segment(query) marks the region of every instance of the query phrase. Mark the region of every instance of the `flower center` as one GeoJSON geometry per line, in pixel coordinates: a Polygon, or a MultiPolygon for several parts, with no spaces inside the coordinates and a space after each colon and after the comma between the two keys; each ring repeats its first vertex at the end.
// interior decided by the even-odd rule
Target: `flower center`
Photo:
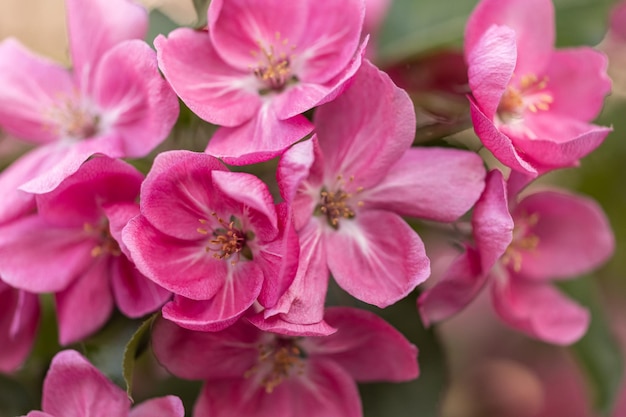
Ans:
{"type": "MultiPolygon", "coordinates": [[[[315,215],[322,215],[326,217],[329,225],[334,229],[338,229],[340,219],[353,219],[357,214],[350,204],[354,194],[345,191],[343,187],[350,186],[354,180],[354,176],[350,177],[349,181],[347,185],[340,174],[337,178],[340,187],[333,191],[329,191],[325,186],[320,192],[320,197],[319,202],[314,211],[315,215]]],[[[356,187],[356,195],[363,191],[363,187],[356,187]]],[[[355,204],[359,207],[363,206],[363,201],[359,201],[355,204]]]]}
{"type": "Polygon", "coordinates": [[[243,375],[246,379],[256,374],[261,375],[260,383],[268,394],[270,393],[286,379],[295,374],[300,375],[304,372],[306,353],[296,344],[296,339],[292,339],[277,337],[272,343],[258,345],[259,354],[257,363],[243,375]]]}
{"type": "Polygon", "coordinates": [[[51,114],[51,118],[55,120],[60,127],[58,133],[61,137],[79,140],[90,138],[98,134],[100,130],[100,117],[91,110],[85,105],[75,98],[66,98],[60,102],[57,106],[52,109],[51,114]]]}
{"type": "Polygon", "coordinates": [[[120,256],[122,252],[118,243],[111,235],[108,221],[104,220],[97,225],[93,225],[89,223],[84,223],[83,229],[90,234],[98,236],[99,240],[99,244],[94,247],[91,251],[92,257],[96,257],[109,254],[115,256],[120,256]]]}
{"type": "Polygon", "coordinates": [[[515,272],[519,272],[521,270],[523,258],[523,252],[532,251],[536,249],[539,243],[539,237],[532,233],[530,229],[537,224],[539,217],[537,213],[533,213],[531,216],[524,215],[520,220],[516,221],[513,232],[513,238],[511,243],[507,248],[501,259],[502,264],[506,266],[510,265],[515,272]]]}
{"type": "Polygon", "coordinates": [[[500,119],[503,123],[509,123],[522,118],[526,109],[534,113],[548,110],[550,105],[553,101],[553,97],[546,89],[548,82],[548,78],[544,77],[540,80],[533,74],[529,74],[521,77],[520,81],[518,86],[510,84],[505,91],[499,104],[497,112],[500,119]]]}
{"type": "MultiPolygon", "coordinates": [[[[231,216],[230,221],[226,222],[215,213],[211,213],[219,225],[211,230],[207,228],[209,224],[208,220],[199,218],[199,222],[204,226],[198,228],[197,232],[204,235],[211,233],[212,237],[205,248],[206,252],[213,252],[213,257],[217,259],[228,259],[233,255],[240,254],[249,259],[252,259],[252,253],[246,243],[254,238],[253,232],[243,232],[241,223],[235,216],[231,216]]],[[[239,258],[239,256],[230,263],[235,264],[239,258]]]]}
{"type": "Polygon", "coordinates": [[[251,50],[251,54],[258,59],[256,66],[252,67],[254,75],[262,82],[265,87],[260,90],[260,94],[266,94],[275,91],[281,91],[288,83],[297,81],[297,79],[292,73],[291,63],[294,57],[291,53],[295,48],[295,46],[289,46],[288,39],[281,39],[280,33],[276,31],[274,44],[264,45],[261,41],[257,41],[259,48],[259,52],[251,50]]]}

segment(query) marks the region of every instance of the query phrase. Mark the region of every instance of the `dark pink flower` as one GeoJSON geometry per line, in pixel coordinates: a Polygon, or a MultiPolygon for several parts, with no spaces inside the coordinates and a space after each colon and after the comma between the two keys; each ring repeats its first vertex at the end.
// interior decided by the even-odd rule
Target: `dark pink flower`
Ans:
{"type": "Polygon", "coordinates": [[[429,262],[420,238],[401,216],[409,216],[439,221],[453,221],[470,209],[482,191],[485,172],[480,158],[474,153],[451,149],[429,148],[410,148],[414,137],[415,119],[412,102],[404,91],[396,87],[387,76],[365,60],[349,89],[334,101],[319,108],[315,114],[316,135],[312,140],[296,144],[283,155],[278,168],[278,179],[283,197],[291,203],[301,247],[300,265],[294,283],[276,308],[263,312],[266,319],[281,313],[288,322],[303,324],[318,323],[322,317],[329,271],[341,287],[360,300],[382,307],[392,304],[405,296],[430,275],[429,262]]]}
{"type": "Polygon", "coordinates": [[[303,417],[324,416],[361,417],[362,413],[356,382],[386,381],[397,382],[410,380],[418,377],[417,349],[389,324],[371,312],[349,308],[329,308],[324,319],[338,330],[334,335],[323,337],[287,337],[261,331],[243,320],[220,332],[210,333],[188,331],[167,321],[157,319],[152,333],[152,344],[156,357],[173,374],[186,379],[204,380],[205,384],[194,409],[194,417],[212,416],[216,417],[237,416],[261,417],[270,416],[286,417],[299,416],[303,417]]]}
{"type": "Polygon", "coordinates": [[[560,191],[541,191],[526,196],[516,203],[516,194],[507,197],[506,185],[499,171],[492,171],[488,176],[486,188],[475,207],[472,220],[475,245],[467,245],[465,252],[457,258],[438,284],[421,296],[418,303],[423,320],[428,323],[442,320],[456,313],[468,304],[485,285],[489,287],[496,312],[506,324],[533,337],[552,343],[565,345],[575,342],[584,334],[589,322],[588,311],[565,297],[552,285],[551,281],[574,278],[597,268],[610,257],[614,248],[614,238],[609,224],[600,207],[592,200],[560,191]]]}
{"type": "Polygon", "coordinates": [[[131,220],[124,230],[123,238],[137,266],[146,276],[175,294],[174,300],[163,308],[164,316],[187,328],[202,330],[218,330],[233,323],[258,299],[261,305],[269,307],[274,305],[293,279],[297,265],[298,249],[297,238],[284,204],[275,205],[266,185],[256,177],[246,173],[230,172],[213,156],[185,151],[170,151],[158,155],[141,191],[141,215],[131,220]]]}
{"type": "Polygon", "coordinates": [[[66,350],[57,354],[53,359],[43,385],[42,411],[30,411],[26,417],[170,417],[184,417],[184,406],[178,397],[172,396],[150,399],[131,409],[131,403],[127,395],[124,391],[109,380],[96,368],[77,352],[72,350],[66,350]]]}
{"type": "Polygon", "coordinates": [[[130,218],[138,214],[139,208],[136,202],[143,176],[131,166],[121,161],[103,157],[96,157],[84,163],[78,171],[66,179],[53,192],[37,196],[38,212],[4,225],[0,232],[0,273],[5,281],[15,287],[37,293],[53,292],[55,296],[61,344],[66,344],[79,340],[98,329],[108,318],[115,303],[126,316],[140,317],[157,309],[169,297],[169,293],[148,280],[135,268],[120,240],[121,229],[130,218]]]}
{"type": "Polygon", "coordinates": [[[19,159],[0,176],[0,192],[3,196],[3,202],[0,206],[0,223],[17,217],[32,207],[33,196],[23,192],[42,193],[51,191],[65,178],[74,173],[89,156],[100,153],[113,157],[143,157],[167,136],[178,116],[178,104],[175,94],[159,74],[155,52],[141,40],[147,34],[147,11],[127,0],[67,0],[67,19],[69,30],[70,48],[73,64],[72,70],[33,54],[12,38],[0,43],[0,125],[6,132],[41,146],[19,159]]]}
{"type": "Polygon", "coordinates": [[[292,2],[277,0],[212,0],[208,12],[208,30],[198,31],[184,28],[173,31],[168,38],[161,36],[155,40],[160,67],[173,88],[190,109],[203,119],[221,126],[208,144],[207,153],[222,158],[229,163],[241,165],[267,160],[280,154],[289,146],[309,133],[313,127],[301,113],[332,99],[340,93],[344,84],[360,66],[360,54],[357,50],[363,20],[364,6],[363,0],[303,0],[292,2]]]}
{"type": "Polygon", "coordinates": [[[465,51],[469,75],[471,113],[475,131],[486,147],[504,164],[515,170],[534,175],[562,167],[576,165],[580,159],[598,146],[611,129],[590,124],[602,108],[604,96],[610,91],[611,83],[606,74],[607,60],[602,53],[586,47],[554,50],[554,12],[551,0],[482,0],[471,15],[466,28],[465,51]]]}
{"type": "Polygon", "coordinates": [[[38,296],[18,289],[12,288],[0,279],[0,305],[2,310],[0,314],[0,350],[0,372],[7,373],[14,371],[20,366],[29,354],[34,343],[40,316],[40,309],[38,296]]]}

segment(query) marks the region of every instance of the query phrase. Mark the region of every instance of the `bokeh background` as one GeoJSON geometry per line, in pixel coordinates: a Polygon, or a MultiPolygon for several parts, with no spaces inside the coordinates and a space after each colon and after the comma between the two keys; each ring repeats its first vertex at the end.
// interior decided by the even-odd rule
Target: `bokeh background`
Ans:
{"type": "MultiPolygon", "coordinates": [[[[594,46],[608,54],[614,89],[596,123],[612,126],[614,130],[599,149],[583,160],[579,168],[559,171],[542,178],[537,186],[560,186],[596,198],[606,212],[615,231],[617,244],[615,255],[602,269],[572,282],[564,283],[562,288],[592,311],[592,324],[588,335],[569,349],[550,346],[526,338],[501,326],[490,310],[488,299],[478,299],[462,314],[433,329],[423,329],[415,308],[416,293],[388,309],[375,311],[390,321],[418,346],[421,375],[417,381],[403,384],[370,384],[360,386],[366,417],[440,416],[445,417],[626,417],[626,384],[622,383],[623,362],[626,352],[626,43],[607,35],[609,14],[616,0],[556,0],[557,47],[594,46]]],[[[477,0],[392,0],[380,31],[372,36],[375,50],[370,57],[409,92],[415,103],[419,121],[416,142],[421,145],[456,146],[479,150],[480,146],[471,130],[465,98],[465,70],[462,57],[462,42],[465,23],[477,0]]],[[[32,49],[63,63],[69,64],[63,0],[0,0],[0,40],[13,35],[32,49]]],[[[16,416],[40,407],[41,383],[50,360],[59,349],[51,297],[43,296],[46,310],[34,351],[21,370],[12,375],[0,375],[0,417],[16,416]]],[[[121,360],[125,346],[141,321],[133,321],[116,314],[101,332],[75,347],[123,387],[121,360]]],[[[189,413],[200,383],[176,380],[158,366],[148,349],[137,360],[133,389],[136,400],[159,395],[174,394],[182,397],[189,413]]],[[[181,25],[195,25],[196,17],[193,0],[143,0],[152,11],[149,44],[157,33],[166,33],[181,25]]],[[[160,149],[173,148],[203,149],[212,128],[184,111],[173,135],[160,149]]],[[[432,225],[416,224],[434,261],[433,281],[452,258],[451,244],[432,225]]],[[[26,149],[12,139],[0,135],[0,169],[26,149]]],[[[369,308],[333,287],[329,296],[329,303],[369,308]]],[[[253,168],[265,179],[272,181],[271,165],[253,168]]],[[[137,164],[147,170],[149,159],[137,164]]],[[[481,150],[490,165],[494,162],[481,150]]]]}

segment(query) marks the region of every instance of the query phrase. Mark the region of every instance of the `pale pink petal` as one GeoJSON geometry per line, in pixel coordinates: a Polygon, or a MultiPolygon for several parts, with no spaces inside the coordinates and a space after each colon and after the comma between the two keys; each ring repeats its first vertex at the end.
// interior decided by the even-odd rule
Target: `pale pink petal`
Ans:
{"type": "Polygon", "coordinates": [[[320,146],[325,159],[325,172],[329,181],[335,181],[337,176],[341,175],[345,178],[353,177],[354,188],[361,186],[367,188],[380,182],[389,169],[410,146],[414,138],[415,128],[415,116],[412,102],[406,93],[394,85],[390,78],[367,61],[364,61],[348,89],[337,99],[320,107],[316,112],[315,119],[316,130],[320,146]]]}
{"type": "Polygon", "coordinates": [[[142,273],[159,285],[177,294],[194,299],[207,300],[214,296],[222,286],[227,275],[228,261],[215,258],[205,250],[204,241],[185,241],[167,236],[156,229],[141,215],[130,220],[122,234],[124,243],[127,247],[136,266],[142,273]]]}
{"type": "Polygon", "coordinates": [[[123,203],[107,204],[103,205],[102,209],[109,223],[109,231],[114,240],[118,243],[122,252],[130,259],[130,253],[127,248],[122,239],[122,235],[123,229],[133,217],[139,215],[139,204],[132,202],[130,203],[123,203]]]}
{"type": "Polygon", "coordinates": [[[94,260],[91,251],[98,243],[96,239],[89,236],[82,229],[64,228],[56,228],[47,223],[37,216],[30,216],[8,224],[0,230],[0,275],[2,279],[14,287],[37,293],[50,292],[56,292],[64,289],[84,271],[94,260]]]}
{"type": "Polygon", "coordinates": [[[373,34],[377,33],[385,19],[388,11],[392,3],[392,0],[366,0],[365,2],[366,8],[365,17],[363,25],[363,30],[364,34],[373,34]]]}
{"type": "Polygon", "coordinates": [[[554,15],[554,7],[551,0],[481,0],[471,15],[466,26],[465,37],[465,51],[471,51],[479,41],[480,37],[493,25],[506,25],[515,31],[518,54],[516,73],[520,75],[532,73],[537,74],[543,70],[552,52],[555,38],[554,15]]]}
{"type": "Polygon", "coordinates": [[[163,317],[181,326],[191,330],[208,331],[219,331],[229,326],[245,313],[248,308],[255,302],[261,290],[263,279],[262,273],[255,262],[241,262],[228,269],[228,273],[225,278],[223,287],[219,289],[212,298],[205,300],[194,300],[176,295],[172,301],[163,307],[163,317]]]}
{"type": "Polygon", "coordinates": [[[425,326],[447,319],[456,314],[474,300],[487,281],[488,271],[481,271],[480,258],[476,250],[470,247],[466,247],[466,252],[456,258],[442,277],[433,287],[422,293],[418,300],[418,308],[423,322],[425,326]]]}
{"type": "Polygon", "coordinates": [[[176,376],[187,379],[198,380],[230,378],[242,378],[246,372],[253,367],[258,359],[258,345],[260,341],[261,332],[245,320],[241,320],[235,324],[219,332],[198,332],[185,329],[165,319],[157,318],[152,328],[152,345],[154,353],[160,363],[176,376]]]}
{"type": "Polygon", "coordinates": [[[546,342],[561,345],[569,345],[580,339],[586,331],[590,321],[590,315],[588,311],[563,295],[553,287],[547,284],[526,282],[515,276],[509,278],[497,280],[492,287],[492,297],[496,311],[501,319],[510,326],[533,337],[546,342]]]}
{"type": "Polygon", "coordinates": [[[509,212],[505,182],[499,170],[491,170],[487,176],[485,189],[474,209],[472,220],[473,234],[479,254],[481,268],[484,273],[488,272],[502,256],[513,239],[514,222],[509,212]]]}
{"type": "Polygon", "coordinates": [[[612,255],[615,243],[613,234],[605,214],[595,201],[584,197],[553,191],[544,191],[527,196],[517,205],[514,215],[516,222],[527,222],[530,216],[536,216],[536,223],[529,224],[529,234],[539,239],[536,248],[528,250],[520,250],[522,257],[521,269],[518,274],[531,279],[544,280],[559,278],[575,278],[598,267],[612,255]]]}
{"type": "Polygon", "coordinates": [[[339,230],[326,232],[326,254],[330,270],[337,283],[355,298],[382,308],[390,305],[403,298],[430,275],[430,263],[421,240],[415,231],[399,216],[390,212],[375,210],[366,210],[358,213],[355,219],[341,221],[339,230]]]}
{"type": "Polygon", "coordinates": [[[42,408],[45,412],[58,417],[96,417],[127,416],[130,406],[130,401],[125,392],[110,381],[81,355],[77,352],[72,350],[66,350],[57,354],[53,359],[44,382],[42,408]]]}
{"type": "Polygon", "coordinates": [[[145,401],[134,407],[129,413],[128,417],[184,417],[185,414],[182,402],[177,396],[167,396],[165,397],[156,398],[145,401]]]}
{"type": "Polygon", "coordinates": [[[45,143],[50,142],[58,138],[60,130],[60,121],[55,116],[55,110],[63,100],[73,97],[74,91],[73,81],[67,69],[42,57],[33,54],[12,37],[0,43],[0,126],[7,132],[19,138],[37,143],[45,143]]]}
{"type": "Polygon", "coordinates": [[[511,139],[503,133],[494,125],[493,118],[487,116],[482,112],[473,99],[470,98],[470,112],[474,130],[486,148],[502,163],[512,169],[530,174],[536,176],[538,171],[530,162],[526,160],[523,153],[518,152],[511,139]]]}
{"type": "Polygon", "coordinates": [[[104,255],[101,259],[95,260],[89,268],[80,275],[76,281],[66,289],[55,294],[60,344],[64,346],[81,340],[95,332],[103,326],[113,311],[114,303],[109,280],[110,263],[108,258],[104,255]]]}
{"type": "Polygon", "coordinates": [[[338,364],[348,372],[352,378],[359,382],[385,381],[396,382],[405,381],[417,378],[419,373],[417,361],[417,348],[413,345],[398,331],[374,313],[365,310],[343,307],[335,307],[326,310],[325,320],[332,326],[337,328],[337,332],[330,336],[317,338],[308,338],[303,341],[303,348],[310,357],[322,357],[326,360],[330,360],[338,364]],[[393,360],[381,360],[381,358],[393,358],[393,360]]]}
{"type": "Polygon", "coordinates": [[[550,113],[569,116],[582,121],[589,121],[595,118],[602,108],[605,96],[611,91],[611,82],[606,73],[608,62],[607,57],[600,52],[591,48],[579,47],[581,48],[557,50],[552,55],[545,72],[548,81],[547,88],[553,98],[549,109],[550,113]]]}
{"type": "Polygon", "coordinates": [[[0,305],[2,309],[0,316],[0,344],[2,348],[0,355],[0,372],[7,373],[15,371],[27,358],[34,344],[40,316],[39,296],[12,288],[0,280],[0,305]]]}
{"type": "Polygon", "coordinates": [[[264,314],[266,319],[279,314],[282,320],[296,324],[312,324],[321,322],[323,318],[325,301],[329,275],[328,271],[323,226],[314,218],[299,232],[300,250],[300,257],[296,275],[291,285],[275,306],[266,310],[264,314]]]}
{"type": "Polygon", "coordinates": [[[136,318],[155,311],[165,303],[171,296],[170,292],[151,281],[138,271],[132,262],[126,258],[125,254],[121,254],[111,260],[110,278],[116,305],[122,313],[128,317],[136,318]]]}
{"type": "Polygon", "coordinates": [[[515,66],[517,52],[515,42],[515,33],[510,27],[493,25],[488,29],[473,48],[467,53],[469,85],[471,89],[473,98],[487,118],[492,119],[495,115],[502,97],[512,77],[515,66]]]}
{"type": "Polygon", "coordinates": [[[261,104],[261,99],[257,90],[257,82],[249,69],[239,70],[227,65],[216,53],[206,31],[195,31],[184,27],[171,32],[167,38],[160,36],[155,39],[159,66],[174,90],[191,110],[201,118],[212,123],[223,126],[238,126],[254,117],[261,104]]]}
{"type": "Polygon", "coordinates": [[[337,329],[329,325],[326,321],[322,320],[321,322],[309,324],[290,323],[282,318],[282,315],[277,315],[267,318],[264,317],[264,313],[262,312],[246,318],[258,328],[266,332],[298,337],[305,336],[327,336],[336,332],[337,329]]]}
{"type": "Polygon", "coordinates": [[[146,36],[148,27],[148,18],[147,11],[133,1],[127,0],[95,0],[87,2],[83,0],[66,0],[68,28],[72,61],[77,80],[83,88],[88,86],[90,73],[97,65],[101,57],[109,50],[122,41],[132,39],[142,39],[146,36]]]}
{"type": "Polygon", "coordinates": [[[220,158],[230,165],[246,165],[266,161],[280,155],[292,144],[306,136],[313,130],[313,126],[305,117],[300,115],[284,120],[280,120],[270,99],[264,101],[254,116],[248,121],[237,127],[222,127],[218,129],[211,139],[206,149],[206,153],[220,158]]]}
{"type": "Polygon", "coordinates": [[[144,157],[166,138],[177,120],[179,113],[179,104],[175,93],[159,73],[155,52],[144,41],[134,40],[121,43],[104,54],[93,76],[93,84],[89,90],[94,103],[101,113],[100,125],[104,132],[114,131],[121,137],[123,157],[144,157]]]}
{"type": "Polygon", "coordinates": [[[474,152],[452,149],[442,149],[434,148],[412,148],[406,151],[391,168],[384,179],[376,186],[357,196],[363,203],[363,208],[372,208],[392,211],[401,215],[447,222],[454,221],[470,209],[479,197],[484,187],[485,170],[482,159],[474,152]]]}

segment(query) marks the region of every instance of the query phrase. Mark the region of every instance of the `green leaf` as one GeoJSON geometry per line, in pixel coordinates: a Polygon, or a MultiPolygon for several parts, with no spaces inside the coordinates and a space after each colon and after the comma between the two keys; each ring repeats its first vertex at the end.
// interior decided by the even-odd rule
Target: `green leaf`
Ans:
{"type": "Polygon", "coordinates": [[[126,390],[128,397],[132,400],[132,384],[135,365],[135,361],[140,357],[142,353],[146,351],[149,345],[151,328],[154,321],[158,314],[158,312],[141,324],[128,343],[124,351],[123,362],[122,364],[124,380],[126,384],[126,390]]]}
{"type": "Polygon", "coordinates": [[[616,399],[622,378],[623,362],[621,352],[618,344],[610,330],[605,313],[602,307],[601,298],[597,287],[592,277],[584,278],[563,283],[562,288],[574,298],[590,310],[592,318],[587,334],[577,343],[573,345],[572,350],[586,374],[594,395],[595,407],[606,416],[610,415],[611,410],[616,399]]]}
{"type": "Polygon", "coordinates": [[[207,24],[207,13],[210,2],[210,0],[193,0],[193,4],[196,11],[197,16],[197,20],[193,27],[200,28],[204,28],[207,24]]]}

